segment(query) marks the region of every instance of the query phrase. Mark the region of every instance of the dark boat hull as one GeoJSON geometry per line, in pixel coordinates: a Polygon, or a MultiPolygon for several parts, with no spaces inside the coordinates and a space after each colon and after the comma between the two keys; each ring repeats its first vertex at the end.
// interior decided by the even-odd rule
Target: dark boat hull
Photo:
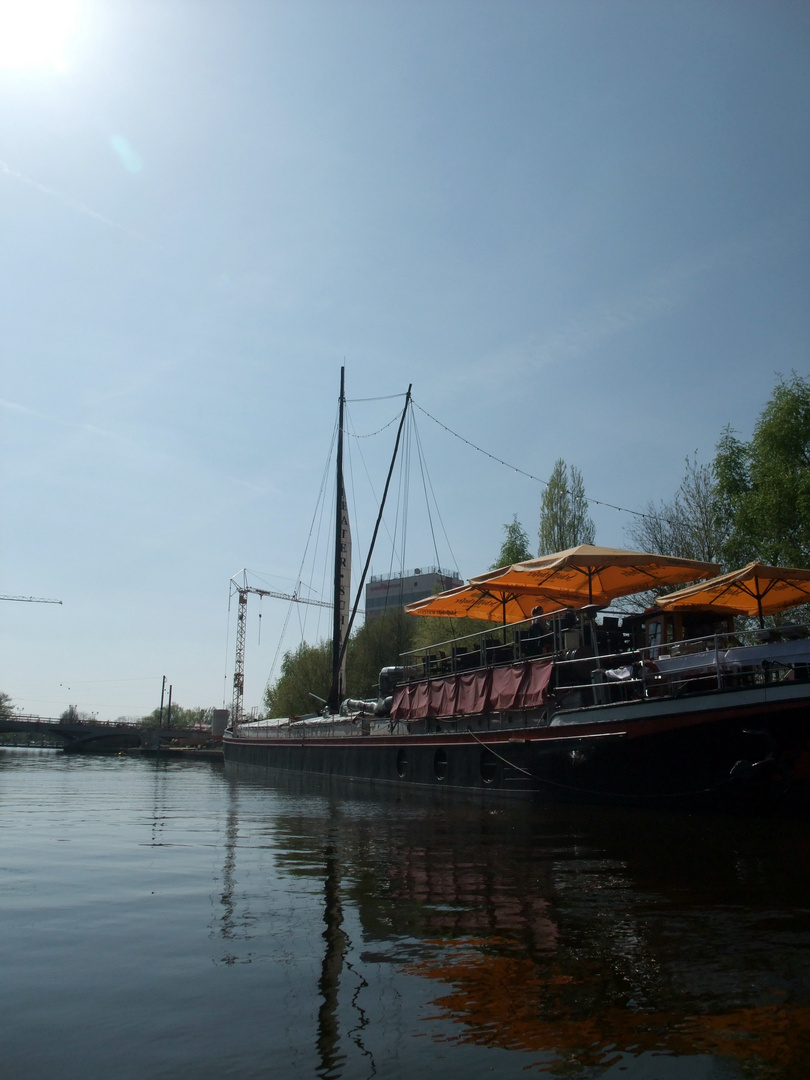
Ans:
{"type": "Polygon", "coordinates": [[[352,781],[364,785],[399,786],[561,802],[684,807],[701,806],[759,809],[777,806],[801,808],[807,803],[810,768],[807,734],[807,686],[786,688],[763,699],[763,693],[741,692],[678,703],[671,701],[561,715],[548,727],[504,726],[493,716],[488,729],[470,730],[460,721],[455,730],[403,735],[351,735],[247,738],[225,735],[224,757],[231,773],[258,778],[278,769],[352,781]]]}

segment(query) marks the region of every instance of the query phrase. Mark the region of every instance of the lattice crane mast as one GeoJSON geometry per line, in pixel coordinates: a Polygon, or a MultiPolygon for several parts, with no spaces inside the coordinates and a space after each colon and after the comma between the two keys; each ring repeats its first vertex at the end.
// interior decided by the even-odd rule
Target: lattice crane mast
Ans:
{"type": "Polygon", "coordinates": [[[291,594],[250,586],[247,580],[247,571],[243,570],[240,574],[231,578],[231,595],[238,593],[238,605],[236,639],[236,652],[233,681],[233,698],[231,716],[231,722],[233,726],[243,721],[244,668],[247,604],[248,594],[252,593],[261,597],[267,596],[284,600],[329,608],[333,606],[330,602],[302,597],[295,592],[291,594]]]}

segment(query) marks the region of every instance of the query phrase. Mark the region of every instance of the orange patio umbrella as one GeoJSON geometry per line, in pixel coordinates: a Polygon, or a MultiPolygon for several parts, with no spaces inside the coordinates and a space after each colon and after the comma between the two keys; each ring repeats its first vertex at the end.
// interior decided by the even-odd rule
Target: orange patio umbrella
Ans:
{"type": "Polygon", "coordinates": [[[588,604],[607,605],[614,599],[664,585],[674,585],[716,575],[720,568],[716,564],[655,554],[588,545],[580,545],[571,549],[508,566],[470,579],[470,585],[491,590],[510,589],[517,594],[527,592],[572,606],[588,604]]]}
{"type": "MultiPolygon", "coordinates": [[[[540,592],[529,590],[517,591],[512,587],[501,588],[499,584],[490,587],[467,584],[407,605],[404,610],[412,615],[455,618],[471,618],[503,624],[519,622],[530,618],[535,607],[542,606],[546,614],[553,608],[558,608],[563,601],[559,599],[550,602],[549,598],[540,592]]],[[[570,606],[577,606],[579,602],[574,596],[570,600],[570,606]]]]}
{"type": "Polygon", "coordinates": [[[763,628],[765,614],[773,614],[810,602],[810,570],[804,569],[774,567],[755,561],[742,568],[660,598],[657,602],[663,610],[712,608],[725,614],[756,616],[763,628]]]}

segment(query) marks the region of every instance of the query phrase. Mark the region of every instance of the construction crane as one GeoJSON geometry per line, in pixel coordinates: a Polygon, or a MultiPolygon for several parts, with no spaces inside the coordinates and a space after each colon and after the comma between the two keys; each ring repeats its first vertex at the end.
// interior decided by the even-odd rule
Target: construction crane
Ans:
{"type": "Polygon", "coordinates": [[[12,596],[0,595],[0,600],[21,602],[62,604],[62,600],[55,599],[31,597],[19,596],[12,596]]]}
{"type": "Polygon", "coordinates": [[[233,681],[233,698],[231,720],[233,726],[243,722],[244,666],[247,604],[248,594],[252,594],[329,608],[333,606],[330,602],[302,597],[296,592],[290,594],[272,590],[258,588],[248,584],[247,570],[243,569],[240,573],[230,579],[231,590],[230,595],[238,594],[238,607],[236,637],[236,652],[233,681]]]}

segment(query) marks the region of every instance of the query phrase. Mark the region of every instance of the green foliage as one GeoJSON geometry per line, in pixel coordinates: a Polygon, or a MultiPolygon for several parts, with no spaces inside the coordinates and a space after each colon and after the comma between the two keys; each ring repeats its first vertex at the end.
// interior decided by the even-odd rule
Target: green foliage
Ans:
{"type": "MultiPolygon", "coordinates": [[[[494,624],[465,619],[456,620],[408,615],[401,609],[388,611],[377,618],[368,621],[353,634],[347,650],[346,695],[353,698],[372,699],[377,697],[379,673],[382,667],[399,664],[402,653],[436,644],[459,635],[471,634],[483,630],[492,630],[494,624]]],[[[319,711],[323,704],[311,695],[326,700],[331,682],[331,641],[324,641],[314,645],[303,643],[283,656],[280,677],[265,691],[264,714],[275,717],[296,716],[319,711]]]]}
{"type": "Polygon", "coordinates": [[[13,713],[13,708],[10,696],[5,692],[0,692],[0,718],[10,718],[13,713]]]}
{"type": "Polygon", "coordinates": [[[89,722],[94,718],[88,713],[79,711],[76,706],[71,704],[61,713],[59,718],[60,722],[72,724],[89,722]]]}
{"type": "Polygon", "coordinates": [[[414,619],[416,627],[412,648],[417,649],[422,649],[450,641],[456,638],[483,632],[491,633],[500,625],[484,620],[478,620],[466,618],[419,617],[414,619]]]}
{"type": "Polygon", "coordinates": [[[728,569],[743,565],[751,560],[749,542],[742,528],[737,528],[737,516],[750,487],[748,468],[748,447],[736,435],[731,427],[727,425],[717,445],[714,466],[717,516],[722,532],[722,552],[724,563],[728,569]]]}
{"type": "Polygon", "coordinates": [[[779,378],[772,395],[760,415],[749,443],[742,442],[729,427],[725,430],[718,445],[714,464],[718,509],[724,533],[723,552],[727,565],[738,566],[754,559],[776,565],[802,567],[810,566],[810,381],[795,374],[789,379],[779,378]]]}
{"type": "Polygon", "coordinates": [[[741,440],[731,427],[724,428],[711,466],[698,464],[697,458],[686,457],[686,473],[672,503],[648,504],[645,517],[634,522],[626,529],[633,544],[644,550],[720,563],[729,570],[756,559],[775,565],[805,567],[810,565],[810,381],[795,374],[788,380],[779,377],[771,397],[762,410],[749,443],[741,440]]]}
{"type": "MultiPolygon", "coordinates": [[[[172,701],[170,716],[168,709],[168,704],[164,704],[162,715],[162,726],[174,729],[191,728],[198,724],[211,725],[213,717],[213,707],[206,708],[200,707],[185,709],[172,701]]],[[[159,707],[140,720],[140,726],[147,728],[157,728],[161,722],[161,711],[159,707]]]]}
{"type": "Polygon", "coordinates": [[[309,695],[314,694],[326,701],[331,683],[331,641],[323,641],[315,645],[301,643],[296,650],[284,652],[281,667],[281,673],[277,681],[265,691],[264,706],[266,715],[274,717],[301,715],[317,711],[322,703],[309,695]]]}
{"type": "Polygon", "coordinates": [[[529,536],[518,520],[516,513],[511,523],[505,524],[503,528],[505,536],[496,561],[489,569],[493,570],[516,563],[531,559],[533,555],[529,545],[529,536]]]}
{"type": "MultiPolygon", "coordinates": [[[[686,473],[672,503],[647,504],[646,517],[633,522],[626,531],[634,545],[644,550],[720,563],[728,571],[757,559],[769,564],[804,568],[810,566],[810,381],[795,374],[788,380],[779,377],[771,397],[760,414],[750,443],[741,440],[731,427],[724,428],[711,466],[699,465],[696,458],[686,457],[686,473]]],[[[793,610],[791,618],[805,619],[802,609],[793,610]]],[[[638,598],[652,603],[655,594],[638,598]]]]}
{"type": "Polygon", "coordinates": [[[569,469],[563,459],[557,459],[542,498],[539,531],[539,555],[549,554],[583,544],[593,544],[595,539],[595,526],[588,513],[587,502],[582,475],[574,465],[569,469]]]}
{"type": "Polygon", "coordinates": [[[367,621],[352,635],[347,652],[347,686],[350,696],[358,698],[371,698],[377,696],[379,673],[382,667],[397,664],[401,654],[414,647],[414,641],[419,623],[432,620],[425,618],[421,619],[408,614],[400,607],[386,611],[376,618],[367,621]]]}
{"type": "MultiPolygon", "coordinates": [[[[399,609],[392,609],[367,622],[352,634],[346,655],[346,696],[369,699],[377,697],[379,673],[382,667],[397,664],[400,654],[411,649],[418,620],[399,609]]],[[[318,711],[327,697],[331,683],[331,641],[323,641],[315,645],[302,643],[297,649],[284,653],[279,678],[265,691],[264,710],[267,716],[296,716],[318,711]]]]}
{"type": "Polygon", "coordinates": [[[672,502],[648,503],[644,517],[635,519],[626,529],[630,541],[637,549],[648,552],[712,562],[720,560],[723,540],[723,530],[718,509],[713,466],[698,463],[697,458],[686,457],[686,472],[672,502]]]}

